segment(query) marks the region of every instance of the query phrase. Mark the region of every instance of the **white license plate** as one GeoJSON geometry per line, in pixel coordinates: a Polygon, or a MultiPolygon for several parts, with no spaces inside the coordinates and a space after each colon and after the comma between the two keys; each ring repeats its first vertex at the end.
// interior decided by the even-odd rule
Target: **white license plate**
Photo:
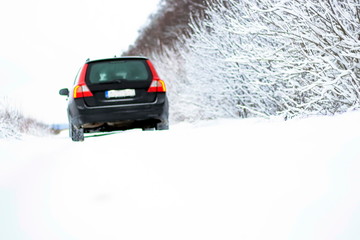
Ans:
{"type": "Polygon", "coordinates": [[[113,98],[117,98],[134,97],[136,94],[135,89],[126,89],[122,90],[113,90],[105,91],[105,97],[108,99],[113,98]]]}

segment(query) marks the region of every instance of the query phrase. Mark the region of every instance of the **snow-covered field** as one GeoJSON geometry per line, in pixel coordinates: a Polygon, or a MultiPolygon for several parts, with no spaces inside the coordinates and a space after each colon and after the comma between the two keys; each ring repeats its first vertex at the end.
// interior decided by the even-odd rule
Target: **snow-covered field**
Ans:
{"type": "Polygon", "coordinates": [[[72,143],[65,133],[55,137],[26,137],[22,140],[0,140],[0,240],[125,240],[138,239],[175,240],[224,239],[251,240],[257,239],[292,240],[356,240],[360,238],[360,112],[353,112],[334,117],[315,117],[292,121],[250,119],[209,121],[173,125],[170,131],[143,132],[135,130],[102,136],[89,137],[82,143],[72,143]]]}

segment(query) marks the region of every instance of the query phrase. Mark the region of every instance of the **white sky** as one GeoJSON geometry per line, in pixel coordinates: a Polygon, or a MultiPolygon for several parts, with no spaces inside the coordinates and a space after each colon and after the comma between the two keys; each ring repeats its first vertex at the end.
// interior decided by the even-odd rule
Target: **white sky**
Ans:
{"type": "Polygon", "coordinates": [[[49,0],[13,0],[0,2],[0,27],[1,31],[0,44],[0,97],[8,96],[16,101],[18,106],[26,113],[47,122],[60,121],[66,120],[66,103],[65,98],[58,95],[58,89],[65,87],[70,87],[78,70],[87,58],[104,58],[118,55],[136,40],[138,30],[147,22],[148,16],[156,10],[159,0],[68,0],[57,1],[49,0]]]}

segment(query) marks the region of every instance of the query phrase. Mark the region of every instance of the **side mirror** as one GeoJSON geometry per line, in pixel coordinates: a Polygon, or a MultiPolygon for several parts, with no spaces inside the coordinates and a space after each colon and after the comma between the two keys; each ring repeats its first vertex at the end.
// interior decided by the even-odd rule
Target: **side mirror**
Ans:
{"type": "Polygon", "coordinates": [[[63,96],[69,96],[69,90],[66,88],[62,88],[64,89],[60,89],[59,94],[63,96]]]}

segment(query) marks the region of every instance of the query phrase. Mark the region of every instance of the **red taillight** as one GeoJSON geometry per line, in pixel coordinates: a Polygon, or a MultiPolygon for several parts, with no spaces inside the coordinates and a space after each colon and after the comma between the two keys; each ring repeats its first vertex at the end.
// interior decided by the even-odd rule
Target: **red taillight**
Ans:
{"type": "Polygon", "coordinates": [[[87,86],[85,81],[86,73],[88,66],[88,64],[85,64],[82,70],[81,70],[77,85],[74,87],[73,94],[73,98],[89,97],[93,96],[92,92],[90,90],[87,86]]]}
{"type": "Polygon", "coordinates": [[[166,92],[166,86],[164,81],[160,79],[153,65],[150,60],[147,60],[147,63],[149,67],[153,77],[153,79],[150,86],[148,90],[148,92],[166,92]]]}
{"type": "Polygon", "coordinates": [[[153,80],[148,90],[148,92],[166,92],[166,87],[164,81],[160,80],[153,80]]]}
{"type": "Polygon", "coordinates": [[[89,89],[86,85],[77,85],[74,87],[74,91],[73,96],[75,98],[88,97],[92,97],[93,95],[89,89]]]}

